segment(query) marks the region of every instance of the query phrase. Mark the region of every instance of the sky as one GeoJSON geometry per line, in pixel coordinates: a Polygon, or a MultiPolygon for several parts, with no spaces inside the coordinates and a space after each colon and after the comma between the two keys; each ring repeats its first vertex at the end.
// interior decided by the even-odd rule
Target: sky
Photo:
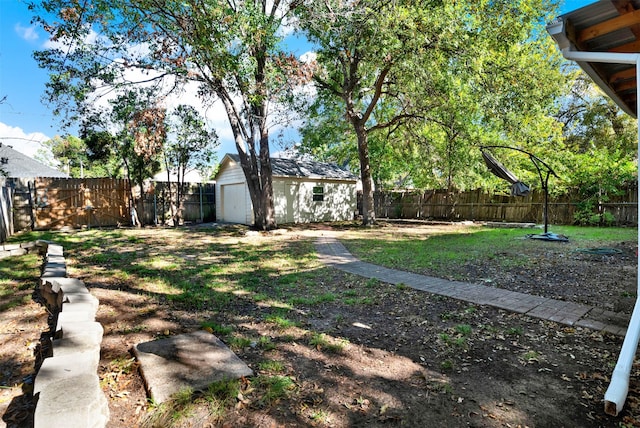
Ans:
{"type": "MultiPolygon", "coordinates": [[[[0,143],[10,145],[15,149],[31,157],[35,157],[41,142],[70,131],[61,130],[59,120],[51,113],[51,108],[42,101],[48,76],[47,71],[39,68],[32,56],[33,51],[43,49],[48,43],[47,34],[41,29],[31,23],[31,12],[27,9],[26,0],[0,0],[0,99],[6,96],[5,101],[0,104],[0,143]]],[[[225,153],[234,153],[235,149],[225,114],[221,109],[215,107],[205,112],[206,118],[219,134],[221,142],[218,158],[221,159],[225,153]]],[[[595,2],[592,0],[566,0],[561,9],[562,14],[595,2]]],[[[293,47],[297,56],[305,53],[305,44],[299,44],[293,47]]],[[[291,142],[297,138],[295,132],[287,132],[287,141],[291,142]]],[[[281,147],[272,147],[272,153],[281,149],[281,147]]]]}

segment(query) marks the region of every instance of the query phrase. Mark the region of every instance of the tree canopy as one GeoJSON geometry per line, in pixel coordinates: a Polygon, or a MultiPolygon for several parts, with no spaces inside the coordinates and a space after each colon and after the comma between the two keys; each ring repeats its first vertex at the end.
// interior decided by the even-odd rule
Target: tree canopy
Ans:
{"type": "MultiPolygon", "coordinates": [[[[318,92],[302,130],[304,150],[360,168],[363,184],[363,204],[369,206],[371,188],[366,185],[369,176],[381,187],[407,186],[458,189],[477,187],[493,180],[481,164],[479,146],[504,143],[551,153],[561,142],[561,126],[556,117],[559,99],[566,81],[560,69],[561,57],[544,30],[544,24],[557,13],[557,2],[544,0],[515,1],[464,1],[452,3],[437,1],[406,2],[398,1],[385,2],[365,1],[354,3],[332,2],[315,3],[306,13],[306,34],[318,45],[317,68],[314,78],[318,92]]],[[[527,160],[515,159],[521,166],[527,160]]]]}
{"type": "MultiPolygon", "coordinates": [[[[363,186],[363,223],[374,223],[373,188],[403,187],[463,189],[482,187],[493,189],[504,185],[483,167],[479,148],[487,144],[521,147],[550,163],[563,179],[559,188],[589,187],[587,178],[598,176],[589,168],[589,159],[601,159],[602,172],[617,183],[630,178],[628,165],[635,160],[635,124],[593,88],[574,68],[563,68],[563,59],[543,26],[558,14],[558,0],[466,0],[450,2],[439,0],[282,1],[160,0],[46,0],[35,6],[36,20],[50,33],[55,47],[34,54],[38,62],[51,72],[46,96],[68,121],[82,121],[87,150],[93,157],[112,154],[111,146],[126,154],[124,164],[139,156],[140,176],[148,174],[166,140],[164,115],[175,107],[166,104],[169,95],[197,88],[202,103],[222,103],[249,187],[256,227],[266,230],[275,227],[270,147],[272,129],[287,123],[288,117],[275,115],[309,99],[302,109],[302,151],[359,170],[363,186]],[[282,36],[294,25],[314,47],[313,61],[303,62],[283,49],[282,36]],[[315,93],[310,97],[296,90],[312,79],[315,93]],[[607,173],[606,163],[620,165],[621,174],[607,173]]],[[[537,173],[526,156],[504,151],[499,158],[525,180],[537,182],[537,173]]],[[[126,170],[136,171],[135,160],[126,170]]]]}
{"type": "Polygon", "coordinates": [[[293,57],[280,49],[281,29],[297,2],[279,0],[230,2],[218,0],[89,0],[81,3],[74,0],[48,0],[32,6],[37,14],[35,19],[48,31],[59,47],[37,52],[35,56],[40,65],[52,72],[46,95],[54,103],[57,112],[72,112],[68,120],[83,119],[93,113],[97,95],[112,94],[114,90],[134,84],[155,89],[159,98],[192,85],[196,86],[202,102],[220,101],[224,107],[247,181],[253,205],[256,228],[268,229],[275,227],[269,141],[271,107],[291,99],[291,93],[296,82],[305,76],[293,57]]]}

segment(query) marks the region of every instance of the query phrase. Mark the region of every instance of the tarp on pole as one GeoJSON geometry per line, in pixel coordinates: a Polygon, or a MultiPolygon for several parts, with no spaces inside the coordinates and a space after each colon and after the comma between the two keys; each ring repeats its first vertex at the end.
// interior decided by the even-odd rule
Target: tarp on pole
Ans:
{"type": "Polygon", "coordinates": [[[482,150],[481,152],[485,163],[491,172],[498,177],[503,179],[511,183],[511,196],[526,196],[530,191],[529,186],[522,182],[510,171],[490,154],[489,152],[482,150]]]}

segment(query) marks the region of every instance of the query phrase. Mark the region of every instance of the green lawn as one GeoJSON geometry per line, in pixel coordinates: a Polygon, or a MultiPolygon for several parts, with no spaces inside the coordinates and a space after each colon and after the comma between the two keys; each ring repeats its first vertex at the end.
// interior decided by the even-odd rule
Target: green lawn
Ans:
{"type": "Polygon", "coordinates": [[[637,242],[637,228],[597,228],[570,226],[553,226],[548,231],[569,237],[569,242],[545,242],[525,238],[529,234],[541,234],[541,229],[518,229],[471,227],[462,231],[453,229],[449,232],[438,232],[433,234],[399,233],[392,236],[384,233],[384,229],[377,232],[356,234],[341,240],[352,254],[364,261],[389,267],[413,271],[428,271],[437,276],[445,276],[466,263],[500,259],[500,263],[505,267],[523,265],[529,261],[521,255],[534,253],[538,251],[574,251],[581,248],[608,247],[621,242],[637,242]]]}

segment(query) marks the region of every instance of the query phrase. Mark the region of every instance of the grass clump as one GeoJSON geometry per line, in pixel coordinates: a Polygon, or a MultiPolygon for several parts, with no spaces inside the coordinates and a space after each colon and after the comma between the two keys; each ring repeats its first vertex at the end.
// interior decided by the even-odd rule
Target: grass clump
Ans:
{"type": "Polygon", "coordinates": [[[443,360],[440,364],[440,367],[442,371],[450,371],[454,368],[454,364],[452,360],[450,359],[445,359],[447,360],[443,360]]]}
{"type": "Polygon", "coordinates": [[[270,351],[276,349],[276,345],[275,345],[270,337],[266,336],[261,336],[258,341],[258,346],[265,351],[270,351]]]}
{"type": "Polygon", "coordinates": [[[296,321],[291,320],[285,316],[282,312],[272,314],[268,315],[265,319],[266,322],[274,324],[278,329],[285,330],[289,328],[295,327],[298,325],[296,321]]]}
{"type": "Polygon", "coordinates": [[[1,259],[0,260],[0,312],[4,311],[29,303],[31,300],[32,291],[35,285],[35,281],[39,276],[39,267],[41,262],[36,254],[29,254],[27,255],[17,256],[1,259]]]}
{"type": "Polygon", "coordinates": [[[235,351],[239,351],[247,348],[251,346],[255,342],[251,339],[246,337],[240,336],[234,336],[229,339],[228,345],[231,349],[235,351]]]}
{"type": "Polygon", "coordinates": [[[232,407],[236,402],[241,391],[240,382],[239,380],[224,380],[211,384],[208,388],[203,397],[208,404],[209,412],[212,417],[216,420],[222,419],[227,409],[232,407]]]}
{"type": "Polygon", "coordinates": [[[200,324],[202,329],[214,334],[222,336],[226,336],[230,334],[234,331],[234,327],[230,326],[221,325],[213,321],[205,321],[200,324]]]}
{"type": "Polygon", "coordinates": [[[261,375],[256,377],[254,383],[257,389],[259,388],[259,394],[261,397],[261,401],[267,404],[272,404],[286,397],[295,390],[296,386],[292,378],[288,376],[278,375],[273,376],[261,375]]]}
{"type": "Polygon", "coordinates": [[[259,370],[262,371],[272,373],[281,373],[285,371],[285,366],[281,361],[271,360],[267,360],[259,363],[258,366],[259,370]]]}
{"type": "Polygon", "coordinates": [[[332,353],[338,353],[342,351],[348,343],[347,339],[338,340],[340,341],[333,340],[324,334],[313,333],[308,341],[309,345],[321,351],[326,351],[332,353]]]}
{"type": "Polygon", "coordinates": [[[183,388],[171,397],[171,399],[161,404],[152,403],[149,412],[141,422],[141,426],[144,428],[166,427],[168,428],[180,425],[182,421],[188,418],[192,415],[194,407],[194,401],[193,390],[190,388],[183,388]]]}

